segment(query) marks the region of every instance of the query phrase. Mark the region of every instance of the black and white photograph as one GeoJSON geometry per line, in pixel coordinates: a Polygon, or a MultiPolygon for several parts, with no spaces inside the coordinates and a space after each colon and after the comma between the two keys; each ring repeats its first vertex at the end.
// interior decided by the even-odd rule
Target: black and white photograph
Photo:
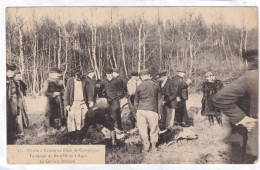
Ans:
{"type": "MultiPolygon", "coordinates": [[[[152,7],[88,7],[84,6],[76,7],[43,7],[7,7],[5,11],[6,91],[6,121],[7,146],[25,146],[36,145],[40,148],[46,145],[79,146],[105,146],[104,154],[105,164],[255,164],[258,159],[258,13],[257,7],[152,7]]],[[[47,163],[63,163],[61,162],[43,162],[47,163]]],[[[7,154],[12,151],[7,148],[7,154]]],[[[48,152],[55,152],[49,148],[48,152]]],[[[84,158],[83,154],[78,157],[84,158]]]]}

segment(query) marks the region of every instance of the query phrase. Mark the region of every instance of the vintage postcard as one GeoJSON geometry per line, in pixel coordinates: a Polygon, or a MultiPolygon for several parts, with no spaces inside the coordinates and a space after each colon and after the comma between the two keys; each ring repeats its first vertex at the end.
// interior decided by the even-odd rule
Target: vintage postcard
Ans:
{"type": "Polygon", "coordinates": [[[38,7],[9,7],[5,8],[6,48],[6,94],[7,164],[13,164],[255,164],[258,158],[258,7],[58,7],[38,7]]]}

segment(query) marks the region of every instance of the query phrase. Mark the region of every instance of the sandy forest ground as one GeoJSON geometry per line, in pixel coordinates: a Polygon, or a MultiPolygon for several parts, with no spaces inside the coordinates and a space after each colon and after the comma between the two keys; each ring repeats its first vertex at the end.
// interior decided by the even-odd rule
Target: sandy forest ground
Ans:
{"type": "MultiPolygon", "coordinates": [[[[192,164],[209,164],[230,163],[229,159],[230,155],[230,146],[224,141],[230,130],[226,117],[223,117],[223,126],[216,125],[210,127],[206,118],[200,115],[201,99],[201,94],[191,94],[187,103],[188,114],[194,125],[188,128],[186,128],[198,135],[198,140],[181,140],[168,146],[166,145],[178,134],[183,131],[183,128],[179,126],[175,126],[171,131],[160,136],[159,143],[159,148],[158,152],[146,153],[141,152],[142,147],[141,140],[138,134],[136,133],[129,135],[123,140],[118,140],[118,146],[115,148],[111,148],[108,139],[105,139],[105,135],[101,131],[102,127],[98,126],[95,128],[90,128],[88,132],[88,143],[97,144],[103,144],[107,145],[106,150],[106,163],[111,164],[138,164],[142,163],[149,164],[192,164]]],[[[67,131],[65,128],[58,130],[48,129],[48,122],[44,116],[45,98],[43,97],[38,97],[37,99],[31,98],[26,99],[28,110],[30,125],[25,131],[25,138],[16,140],[16,144],[64,144],[82,144],[80,143],[71,143],[67,135],[67,131]]],[[[129,123],[127,120],[127,110],[122,113],[123,126],[127,129],[129,123]]]]}

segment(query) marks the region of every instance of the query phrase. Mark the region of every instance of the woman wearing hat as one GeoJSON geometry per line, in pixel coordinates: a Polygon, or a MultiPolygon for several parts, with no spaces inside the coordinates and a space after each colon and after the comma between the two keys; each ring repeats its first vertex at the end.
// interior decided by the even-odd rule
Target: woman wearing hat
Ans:
{"type": "Polygon", "coordinates": [[[218,124],[222,124],[221,113],[221,111],[213,105],[212,101],[212,97],[223,87],[223,85],[222,81],[216,79],[211,72],[208,72],[204,75],[206,76],[206,80],[203,82],[202,91],[203,91],[202,106],[201,115],[206,116],[208,116],[209,123],[210,125],[214,125],[214,116],[216,119],[218,124]]]}

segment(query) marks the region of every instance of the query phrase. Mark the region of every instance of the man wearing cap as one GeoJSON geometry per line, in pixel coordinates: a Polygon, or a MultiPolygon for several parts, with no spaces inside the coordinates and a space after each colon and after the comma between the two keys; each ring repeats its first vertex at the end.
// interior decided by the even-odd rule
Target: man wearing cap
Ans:
{"type": "Polygon", "coordinates": [[[222,88],[223,88],[223,84],[222,81],[216,79],[211,72],[207,72],[205,75],[206,79],[203,83],[202,90],[203,94],[202,103],[201,115],[206,116],[208,116],[209,122],[210,125],[214,125],[214,116],[216,119],[218,124],[222,124],[221,111],[213,105],[212,101],[212,97],[222,88]]]}
{"type": "Polygon", "coordinates": [[[162,111],[161,116],[162,114],[163,129],[166,128],[168,129],[174,125],[175,113],[176,101],[178,86],[176,86],[172,80],[167,76],[167,70],[160,70],[158,74],[160,78],[159,78],[162,83],[161,84],[161,93],[162,97],[161,98],[162,100],[160,104],[162,105],[162,111]]]}
{"type": "Polygon", "coordinates": [[[16,65],[11,64],[7,64],[6,67],[6,96],[7,110],[6,114],[7,120],[7,144],[13,144],[17,134],[18,138],[19,136],[23,136],[23,129],[19,128],[17,121],[17,118],[19,118],[19,110],[18,103],[19,93],[16,82],[15,82],[14,78],[16,67],[16,65]]]}
{"type": "Polygon", "coordinates": [[[106,69],[105,67],[106,77],[102,82],[102,86],[104,86],[105,90],[106,97],[110,106],[111,114],[111,115],[113,118],[115,120],[117,129],[121,131],[123,130],[122,126],[120,108],[120,100],[122,96],[122,94],[120,91],[122,87],[119,86],[121,85],[119,80],[113,77],[113,71],[111,67],[107,67],[106,69]]]}
{"type": "Polygon", "coordinates": [[[136,88],[135,100],[134,104],[137,109],[136,117],[138,130],[141,137],[143,141],[144,151],[149,151],[151,146],[152,151],[156,151],[157,149],[156,145],[158,141],[158,134],[159,130],[158,121],[159,118],[158,113],[158,102],[159,88],[158,84],[152,81],[151,78],[152,78],[150,74],[148,69],[145,69],[140,71],[140,76],[143,82],[136,88]],[[148,134],[148,127],[150,130],[150,134],[148,134]]]}
{"type": "Polygon", "coordinates": [[[215,95],[212,99],[213,102],[216,107],[222,110],[224,114],[228,117],[231,124],[232,129],[231,133],[229,137],[229,141],[231,144],[231,163],[254,163],[258,158],[258,50],[252,49],[243,54],[243,58],[247,59],[249,66],[249,70],[244,73],[244,74],[231,84],[226,86],[217,93],[215,95]]]}
{"type": "Polygon", "coordinates": [[[178,67],[176,71],[177,71],[177,75],[175,75],[172,79],[172,80],[177,88],[176,106],[175,115],[175,123],[182,126],[186,127],[188,126],[185,122],[184,118],[188,119],[187,117],[188,115],[186,105],[186,100],[188,100],[188,86],[191,82],[191,80],[189,78],[186,82],[182,79],[186,76],[184,68],[178,67]]]}
{"type": "Polygon", "coordinates": [[[64,89],[63,84],[61,71],[57,68],[55,67],[50,70],[49,76],[47,81],[45,81],[44,86],[43,92],[44,94],[47,98],[46,108],[45,112],[49,119],[49,123],[50,127],[56,128],[59,129],[63,120],[60,120],[64,118],[64,102],[63,104],[64,89]]]}
{"type": "Polygon", "coordinates": [[[88,69],[87,72],[87,77],[83,80],[87,82],[86,83],[87,88],[86,88],[88,96],[88,104],[90,108],[93,106],[96,99],[96,95],[95,86],[96,84],[95,73],[94,69],[88,69]]]}
{"type": "Polygon", "coordinates": [[[141,83],[141,81],[138,75],[138,72],[136,71],[132,71],[131,74],[131,79],[129,79],[127,83],[128,99],[128,104],[130,112],[129,117],[130,120],[132,125],[132,129],[133,128],[137,127],[135,126],[136,120],[136,109],[134,105],[134,99],[136,91],[137,85],[138,87],[141,83]]]}
{"type": "Polygon", "coordinates": [[[68,79],[65,91],[64,98],[64,104],[67,111],[68,111],[67,126],[68,131],[72,139],[81,140],[81,129],[83,129],[85,116],[88,109],[89,104],[88,100],[87,81],[84,81],[82,77],[82,73],[79,69],[75,69],[73,73],[74,76],[68,79]]]}

